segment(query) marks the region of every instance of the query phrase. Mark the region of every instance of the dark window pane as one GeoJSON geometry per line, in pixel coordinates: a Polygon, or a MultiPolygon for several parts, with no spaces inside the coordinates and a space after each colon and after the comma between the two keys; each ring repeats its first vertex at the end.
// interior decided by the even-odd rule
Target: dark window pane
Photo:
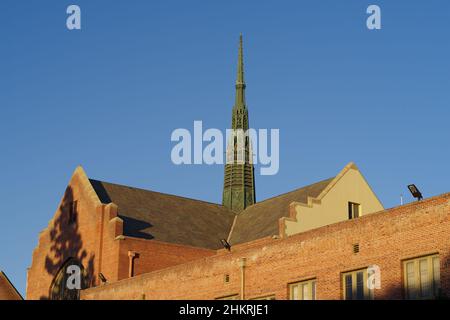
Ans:
{"type": "Polygon", "coordinates": [[[353,299],[352,284],[352,275],[346,275],[345,278],[345,296],[346,300],[351,300],[353,299]]]}
{"type": "Polygon", "coordinates": [[[365,299],[364,298],[364,276],[363,272],[358,272],[356,276],[357,276],[356,281],[356,299],[361,300],[365,299]]]}
{"type": "Polygon", "coordinates": [[[353,218],[352,205],[352,204],[350,201],[348,204],[348,218],[351,219],[353,218]]]}

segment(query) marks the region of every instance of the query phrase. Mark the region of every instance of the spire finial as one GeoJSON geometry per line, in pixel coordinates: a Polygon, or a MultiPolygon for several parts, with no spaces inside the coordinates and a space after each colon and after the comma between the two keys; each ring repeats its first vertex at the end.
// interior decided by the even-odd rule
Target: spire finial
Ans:
{"type": "Polygon", "coordinates": [[[237,79],[236,84],[244,84],[244,76],[243,57],[243,41],[242,32],[240,35],[239,49],[238,58],[238,64],[237,79]]]}
{"type": "Polygon", "coordinates": [[[245,93],[244,93],[246,85],[245,84],[244,75],[243,54],[243,41],[242,32],[240,35],[239,47],[238,56],[237,81],[236,79],[236,101],[235,105],[239,107],[245,107],[245,93]]]}

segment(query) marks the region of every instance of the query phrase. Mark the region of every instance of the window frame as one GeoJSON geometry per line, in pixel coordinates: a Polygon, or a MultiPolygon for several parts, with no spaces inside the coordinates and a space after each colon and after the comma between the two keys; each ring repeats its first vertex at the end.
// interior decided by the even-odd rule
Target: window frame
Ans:
{"type": "Polygon", "coordinates": [[[342,294],[343,300],[374,300],[374,289],[369,289],[367,285],[367,281],[369,276],[368,271],[368,267],[362,268],[344,272],[341,273],[341,278],[342,294]],[[361,271],[363,274],[363,299],[357,299],[357,276],[361,271]],[[347,294],[346,277],[350,274],[352,281],[352,299],[347,299],[347,294]]]}
{"type": "Polygon", "coordinates": [[[348,201],[348,219],[351,220],[356,219],[362,216],[362,208],[361,204],[356,202],[348,201]],[[358,209],[358,213],[356,217],[354,208],[357,207],[358,209]]]}
{"type": "Polygon", "coordinates": [[[309,278],[309,279],[293,282],[292,282],[288,284],[288,288],[289,300],[317,300],[317,278],[309,278]],[[304,295],[303,286],[307,284],[308,292],[309,290],[310,299],[304,299],[304,295]],[[299,289],[298,293],[299,297],[298,299],[293,299],[294,295],[293,292],[295,287],[298,287],[299,289]]]}
{"type": "Polygon", "coordinates": [[[418,257],[410,258],[402,260],[403,292],[404,298],[408,300],[427,300],[434,299],[438,298],[441,287],[440,275],[441,271],[440,261],[440,257],[438,253],[423,255],[418,257]],[[429,279],[429,284],[431,288],[431,294],[426,296],[422,292],[422,286],[420,264],[422,260],[426,260],[427,264],[427,276],[430,280],[429,279]],[[414,281],[414,288],[410,288],[414,295],[410,296],[410,291],[408,275],[408,264],[413,263],[414,281]],[[436,258],[439,266],[438,271],[437,278],[436,275],[434,262],[436,258]]]}

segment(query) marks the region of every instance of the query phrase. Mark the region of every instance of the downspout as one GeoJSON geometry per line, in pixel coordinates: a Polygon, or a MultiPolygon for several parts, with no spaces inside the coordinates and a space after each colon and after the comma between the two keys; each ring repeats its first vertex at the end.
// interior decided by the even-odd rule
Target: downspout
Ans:
{"type": "Polygon", "coordinates": [[[129,278],[133,277],[134,275],[134,260],[139,257],[139,254],[137,252],[133,251],[128,251],[129,263],[129,278]]]}
{"type": "Polygon", "coordinates": [[[239,260],[239,264],[241,277],[241,281],[240,298],[241,300],[245,300],[245,272],[246,262],[246,258],[240,258],[239,260]]]}
{"type": "Polygon", "coordinates": [[[100,224],[99,243],[99,250],[98,269],[98,274],[102,273],[102,264],[103,253],[103,249],[104,225],[104,217],[106,213],[105,210],[106,206],[105,205],[101,205],[100,210],[100,224]]]}

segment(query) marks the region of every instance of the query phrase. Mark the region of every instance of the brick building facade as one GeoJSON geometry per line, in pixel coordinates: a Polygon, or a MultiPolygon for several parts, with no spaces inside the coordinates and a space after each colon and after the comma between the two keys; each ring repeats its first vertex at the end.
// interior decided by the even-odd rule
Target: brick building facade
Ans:
{"type": "Polygon", "coordinates": [[[375,265],[379,266],[381,278],[381,289],[374,289],[374,299],[405,299],[404,261],[424,256],[435,255],[439,256],[440,276],[440,287],[443,295],[450,296],[450,192],[443,195],[365,216],[358,219],[350,220],[323,227],[281,239],[266,238],[232,247],[230,252],[224,249],[218,250],[214,256],[206,257],[197,260],[83,291],[81,297],[85,299],[212,299],[236,295],[240,298],[251,299],[273,296],[277,299],[289,299],[289,284],[307,280],[316,279],[316,299],[342,299],[344,294],[343,289],[343,273],[375,265]],[[242,274],[239,262],[245,257],[244,284],[242,288],[242,274]],[[353,247],[359,244],[359,252],[355,253],[353,247]]]}

